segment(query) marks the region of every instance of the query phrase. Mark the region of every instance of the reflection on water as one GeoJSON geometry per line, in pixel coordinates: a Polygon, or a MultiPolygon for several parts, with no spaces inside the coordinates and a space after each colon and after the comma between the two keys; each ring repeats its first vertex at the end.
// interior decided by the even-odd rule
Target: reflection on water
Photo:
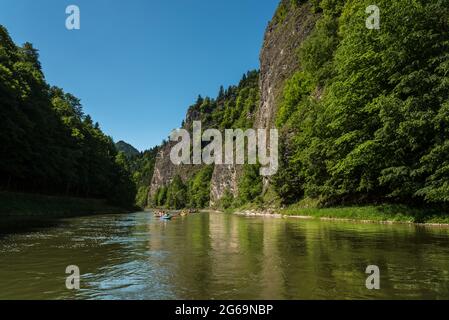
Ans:
{"type": "Polygon", "coordinates": [[[142,212],[129,215],[115,215],[73,218],[52,227],[7,235],[0,238],[0,299],[24,298],[55,299],[325,299],[403,298],[449,299],[449,230],[399,225],[392,226],[311,221],[291,219],[263,219],[220,214],[199,214],[166,222],[152,217],[151,213],[142,212]],[[69,265],[78,265],[81,271],[81,290],[76,292],[65,289],[65,268],[69,265]],[[366,268],[370,264],[379,265],[381,272],[381,291],[370,291],[365,288],[366,268]]]}

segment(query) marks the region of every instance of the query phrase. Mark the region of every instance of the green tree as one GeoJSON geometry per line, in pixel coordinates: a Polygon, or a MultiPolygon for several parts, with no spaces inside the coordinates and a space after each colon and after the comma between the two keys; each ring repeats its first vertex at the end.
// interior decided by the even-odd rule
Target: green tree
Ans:
{"type": "Polygon", "coordinates": [[[0,187],[9,191],[32,192],[82,197],[90,197],[108,199],[115,204],[126,207],[133,206],[134,200],[135,188],[125,164],[121,161],[116,161],[117,154],[113,141],[102,132],[98,124],[93,122],[90,116],[84,114],[79,99],[57,87],[51,87],[46,83],[39,59],[38,51],[29,42],[20,47],[16,46],[3,26],[0,26],[0,165],[0,187]]]}
{"type": "Polygon", "coordinates": [[[173,180],[168,187],[166,198],[166,205],[170,208],[177,209],[181,209],[186,207],[187,203],[187,188],[180,177],[177,174],[173,179],[173,180]]]}
{"type": "Polygon", "coordinates": [[[188,206],[191,208],[204,208],[209,206],[210,198],[210,183],[213,173],[214,167],[210,165],[205,167],[198,172],[188,183],[188,195],[189,201],[188,206]]]}
{"type": "Polygon", "coordinates": [[[263,187],[262,177],[259,172],[260,168],[260,165],[248,165],[244,165],[243,174],[239,181],[238,188],[238,196],[239,204],[250,203],[250,202],[259,201],[262,195],[263,187]]]}

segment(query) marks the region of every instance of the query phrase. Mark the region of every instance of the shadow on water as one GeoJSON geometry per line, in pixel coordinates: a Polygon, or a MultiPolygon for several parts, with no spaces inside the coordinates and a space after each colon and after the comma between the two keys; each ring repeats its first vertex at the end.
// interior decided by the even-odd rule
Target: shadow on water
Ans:
{"type": "Polygon", "coordinates": [[[62,219],[57,220],[48,218],[48,219],[43,218],[39,219],[23,219],[5,218],[0,219],[0,238],[4,237],[8,235],[20,233],[26,233],[33,232],[44,229],[50,229],[64,225],[65,223],[62,219]]]}
{"type": "Polygon", "coordinates": [[[0,299],[22,298],[65,299],[397,299],[449,299],[449,230],[425,228],[416,226],[344,223],[248,217],[220,214],[196,214],[186,217],[177,217],[170,221],[161,221],[147,211],[132,214],[104,215],[64,219],[52,224],[41,221],[24,229],[15,226],[0,239],[0,276],[2,288],[0,299]],[[65,288],[65,269],[67,265],[78,265],[81,271],[81,291],[70,291],[65,288]],[[379,265],[381,272],[381,291],[368,291],[365,285],[367,265],[379,265]]]}

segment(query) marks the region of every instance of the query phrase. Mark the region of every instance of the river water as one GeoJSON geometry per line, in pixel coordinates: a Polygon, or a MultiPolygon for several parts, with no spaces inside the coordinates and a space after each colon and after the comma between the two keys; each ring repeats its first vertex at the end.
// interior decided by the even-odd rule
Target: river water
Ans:
{"type": "Polygon", "coordinates": [[[367,299],[449,299],[449,229],[399,225],[364,224],[307,220],[248,217],[211,213],[198,214],[163,222],[147,211],[132,214],[93,216],[68,219],[50,227],[0,235],[0,299],[367,299]],[[66,277],[65,270],[68,265],[79,266],[81,274],[80,291],[68,290],[65,285],[66,277]],[[380,269],[380,290],[367,290],[365,283],[368,276],[365,272],[367,265],[377,265],[380,269]]]}

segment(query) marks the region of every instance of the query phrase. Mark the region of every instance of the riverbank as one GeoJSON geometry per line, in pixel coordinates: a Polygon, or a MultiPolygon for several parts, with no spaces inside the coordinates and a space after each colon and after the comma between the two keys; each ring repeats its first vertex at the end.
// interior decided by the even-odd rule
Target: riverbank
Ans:
{"type": "Polygon", "coordinates": [[[373,223],[392,224],[396,223],[407,224],[413,224],[435,226],[445,226],[449,227],[449,214],[445,212],[434,209],[430,209],[414,208],[403,205],[385,205],[336,207],[334,208],[307,208],[296,205],[281,209],[237,209],[232,212],[237,215],[256,216],[278,218],[288,218],[311,219],[345,221],[353,221],[367,223],[373,223]]]}
{"type": "Polygon", "coordinates": [[[50,221],[58,219],[85,215],[106,214],[123,213],[133,211],[109,205],[105,200],[95,199],[88,199],[68,197],[49,196],[34,194],[28,194],[5,192],[0,192],[0,227],[19,225],[29,222],[50,221]]]}

